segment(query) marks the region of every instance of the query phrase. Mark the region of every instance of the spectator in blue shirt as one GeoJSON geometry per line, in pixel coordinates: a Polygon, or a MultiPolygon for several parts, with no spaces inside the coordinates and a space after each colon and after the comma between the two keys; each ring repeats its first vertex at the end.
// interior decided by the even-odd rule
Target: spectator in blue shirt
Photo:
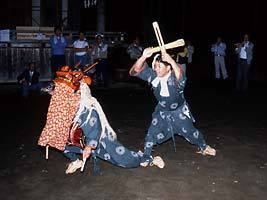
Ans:
{"type": "Polygon", "coordinates": [[[211,46],[211,51],[214,55],[215,73],[215,77],[216,79],[220,79],[222,74],[222,78],[227,80],[228,76],[225,64],[225,60],[226,52],[225,54],[226,48],[226,44],[222,41],[221,37],[217,37],[217,42],[211,46]]]}
{"type": "Polygon", "coordinates": [[[67,45],[67,40],[62,34],[62,30],[60,26],[56,26],[54,30],[55,35],[50,38],[51,52],[51,64],[52,78],[55,78],[55,72],[59,70],[62,66],[66,65],[65,50],[65,49],[67,45]]]}

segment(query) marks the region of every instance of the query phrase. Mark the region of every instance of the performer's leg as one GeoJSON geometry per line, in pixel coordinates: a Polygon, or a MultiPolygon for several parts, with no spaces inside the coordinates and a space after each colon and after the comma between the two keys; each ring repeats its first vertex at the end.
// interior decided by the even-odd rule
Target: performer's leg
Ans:
{"type": "Polygon", "coordinates": [[[215,155],[216,152],[214,148],[213,150],[209,145],[207,145],[205,140],[201,132],[194,127],[191,119],[187,117],[183,117],[185,118],[175,120],[175,124],[176,128],[175,132],[179,133],[179,135],[183,136],[186,140],[192,144],[197,145],[200,149],[203,154],[214,155],[215,155]]]}
{"type": "Polygon", "coordinates": [[[66,157],[70,159],[71,163],[68,166],[65,173],[68,174],[74,173],[76,170],[82,167],[83,161],[78,158],[77,154],[81,154],[82,153],[82,149],[79,148],[74,146],[66,146],[64,152],[63,152],[66,157]]]}
{"type": "Polygon", "coordinates": [[[139,167],[140,165],[141,155],[142,157],[141,153],[136,152],[130,150],[118,141],[116,140],[112,141],[107,138],[103,138],[99,144],[100,145],[96,151],[95,150],[96,156],[113,164],[120,167],[129,168],[139,167]]]}
{"type": "Polygon", "coordinates": [[[187,121],[182,124],[183,128],[180,130],[181,136],[182,136],[189,142],[192,144],[196,145],[202,150],[204,150],[206,147],[206,141],[205,141],[203,136],[201,132],[195,128],[190,120],[187,121]]]}
{"type": "Polygon", "coordinates": [[[147,164],[151,162],[152,160],[151,152],[152,152],[153,147],[155,143],[154,138],[151,132],[149,130],[148,133],[146,136],[144,146],[144,152],[143,156],[141,160],[141,164],[142,163],[146,162],[147,164]]]}
{"type": "Polygon", "coordinates": [[[148,133],[145,140],[144,149],[144,153],[142,157],[141,158],[140,166],[147,167],[148,165],[152,166],[154,165],[160,168],[164,168],[165,164],[163,160],[160,156],[155,156],[154,158],[151,154],[152,150],[154,144],[156,144],[156,138],[152,133],[148,132],[148,133]]]}
{"type": "Polygon", "coordinates": [[[157,156],[153,158],[152,154],[151,156],[152,150],[154,145],[162,139],[160,136],[158,139],[157,134],[158,134],[162,132],[162,128],[163,126],[162,122],[158,120],[158,118],[154,116],[151,124],[149,128],[148,133],[145,140],[144,147],[144,153],[142,157],[141,156],[141,161],[140,165],[144,167],[145,167],[149,164],[151,165],[155,165],[160,168],[163,168],[165,164],[161,157],[157,156]]]}
{"type": "Polygon", "coordinates": [[[78,159],[78,155],[76,154],[82,154],[82,149],[79,148],[75,146],[66,146],[64,151],[63,152],[64,155],[72,162],[78,159]]]}

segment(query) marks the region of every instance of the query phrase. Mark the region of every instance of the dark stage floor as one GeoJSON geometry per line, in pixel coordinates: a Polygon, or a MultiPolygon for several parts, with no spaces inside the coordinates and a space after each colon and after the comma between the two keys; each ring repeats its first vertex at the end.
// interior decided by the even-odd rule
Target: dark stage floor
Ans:
{"type": "MultiPolygon", "coordinates": [[[[188,84],[185,93],[193,114],[197,122],[195,126],[203,133],[208,143],[217,149],[217,157],[208,157],[196,154],[197,148],[180,137],[176,137],[177,152],[173,151],[172,140],[154,148],[154,154],[162,156],[166,164],[164,170],[154,167],[130,169],[123,169],[101,161],[102,174],[97,176],[92,175],[91,163],[87,161],[84,173],[77,172],[72,175],[65,175],[67,160],[60,152],[51,149],[49,160],[45,160],[44,148],[38,146],[37,141],[45,123],[47,110],[49,103],[49,96],[32,97],[29,101],[24,101],[19,97],[15,86],[0,85],[1,119],[1,139],[0,146],[2,154],[0,169],[0,200],[80,200],[84,199],[107,200],[197,200],[201,199],[210,200],[265,200],[267,195],[267,97],[263,97],[267,87],[259,83],[251,84],[249,93],[241,95],[233,92],[230,82],[193,82],[188,84]]],[[[126,146],[134,150],[142,149],[146,132],[151,120],[151,116],[155,103],[148,88],[132,87],[122,84],[117,87],[113,87],[109,89],[93,89],[93,93],[102,105],[111,125],[117,133],[119,140],[126,146]]]]}

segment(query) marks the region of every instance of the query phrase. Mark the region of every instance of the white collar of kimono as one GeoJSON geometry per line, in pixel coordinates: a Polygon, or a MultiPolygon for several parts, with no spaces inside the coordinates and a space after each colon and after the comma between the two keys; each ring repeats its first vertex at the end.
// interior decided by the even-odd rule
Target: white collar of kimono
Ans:
{"type": "Polygon", "coordinates": [[[164,97],[168,97],[170,96],[168,88],[168,86],[167,82],[169,77],[170,77],[171,73],[171,70],[168,74],[163,77],[157,77],[151,82],[154,87],[158,87],[159,83],[160,83],[161,86],[160,95],[164,97]]]}

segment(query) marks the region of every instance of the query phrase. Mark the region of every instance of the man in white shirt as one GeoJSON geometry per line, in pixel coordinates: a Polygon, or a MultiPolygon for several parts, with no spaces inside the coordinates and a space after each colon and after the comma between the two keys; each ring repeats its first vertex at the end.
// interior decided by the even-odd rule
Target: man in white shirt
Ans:
{"type": "Polygon", "coordinates": [[[94,45],[93,46],[91,54],[91,58],[93,62],[98,62],[98,65],[96,66],[97,84],[100,85],[107,87],[109,86],[109,80],[108,61],[108,45],[102,41],[104,36],[101,34],[96,34],[95,38],[96,40],[94,45]]]}
{"type": "Polygon", "coordinates": [[[239,92],[244,92],[246,91],[248,87],[249,71],[251,64],[253,56],[253,49],[254,45],[253,43],[249,41],[249,35],[245,33],[243,42],[241,43],[236,44],[236,48],[235,51],[238,56],[237,74],[236,77],[236,90],[239,92]]]}
{"type": "Polygon", "coordinates": [[[74,56],[75,61],[75,65],[78,65],[76,64],[80,63],[78,66],[79,69],[83,69],[83,67],[87,64],[89,64],[88,53],[89,46],[87,41],[86,40],[84,33],[85,32],[80,31],[79,34],[79,39],[74,42],[73,45],[73,49],[75,53],[75,58],[74,56]]]}

